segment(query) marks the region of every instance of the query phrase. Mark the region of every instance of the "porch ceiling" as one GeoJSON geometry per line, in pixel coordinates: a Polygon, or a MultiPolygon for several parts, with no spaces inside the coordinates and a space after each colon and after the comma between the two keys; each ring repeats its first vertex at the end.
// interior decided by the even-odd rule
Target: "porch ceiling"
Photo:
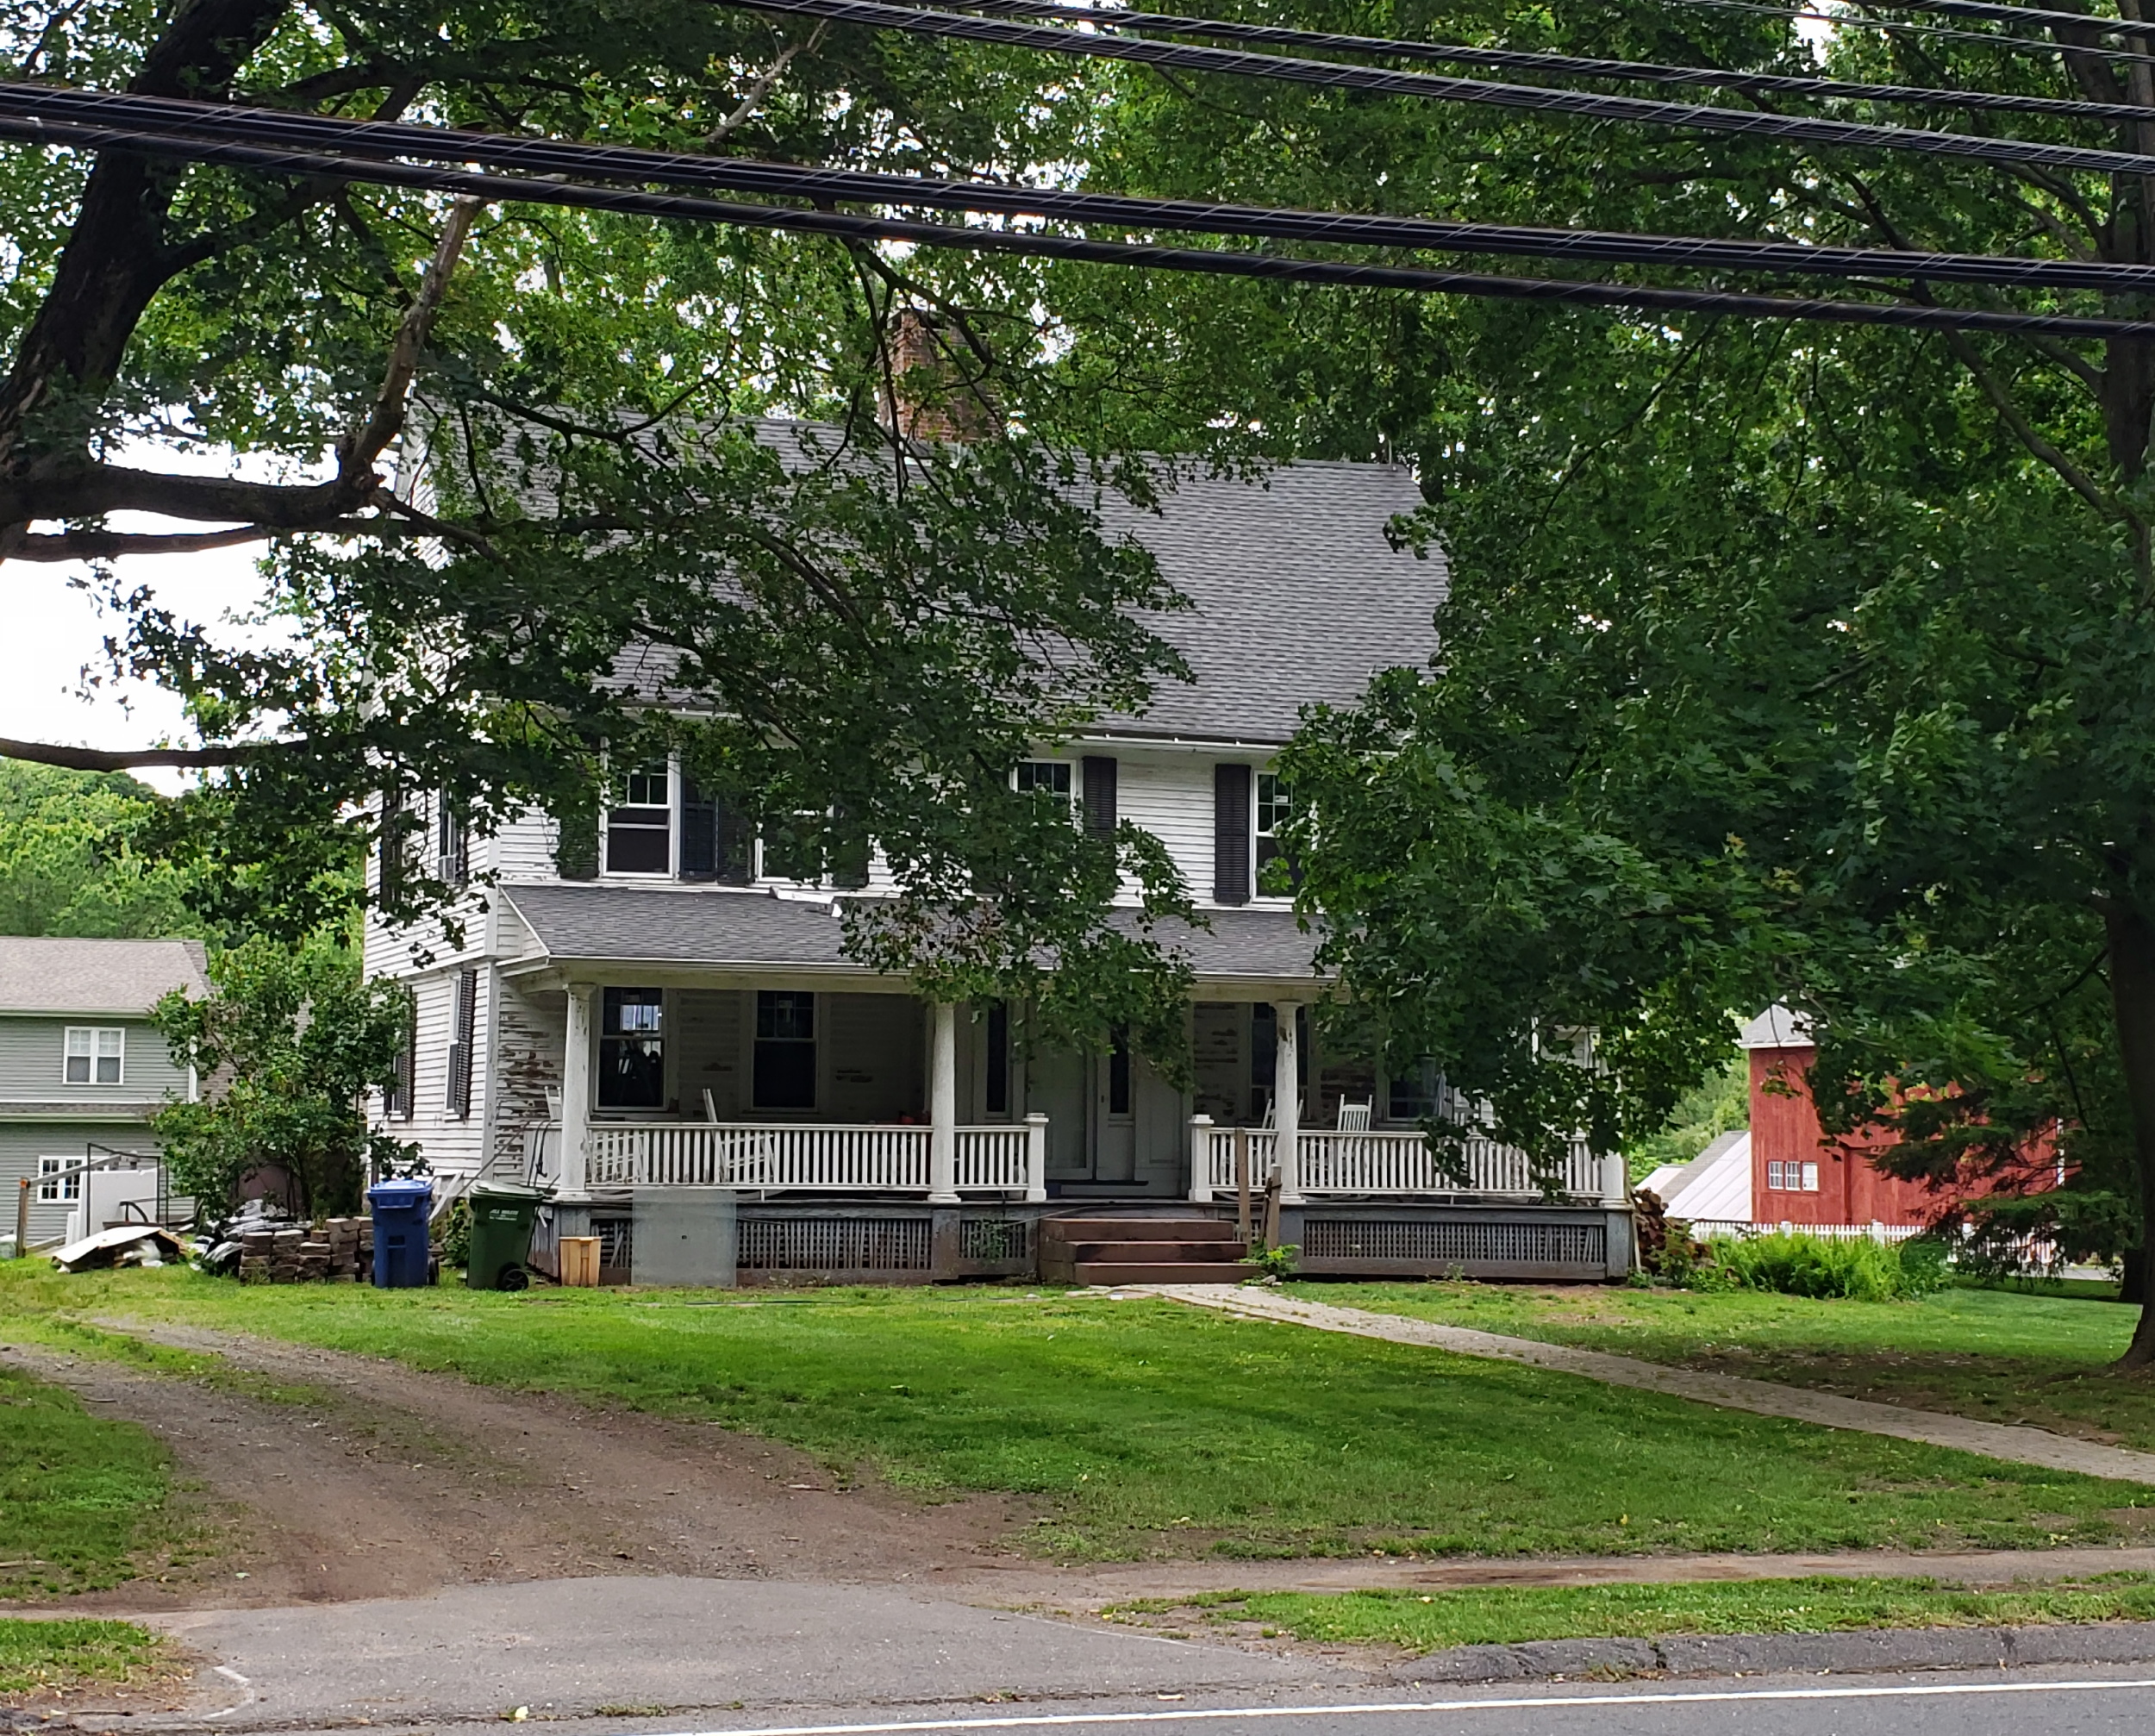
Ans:
{"type": "MultiPolygon", "coordinates": [[[[896,988],[900,982],[868,969],[843,953],[841,924],[834,904],[730,889],[586,884],[509,885],[500,892],[534,942],[512,968],[586,977],[613,976],[637,969],[732,975],[847,977],[896,988]]],[[[1312,965],[1316,937],[1300,929],[1291,911],[1283,908],[1211,910],[1209,931],[1170,921],[1155,931],[1168,946],[1189,958],[1202,997],[1223,999],[1306,996],[1321,983],[1312,965]]]]}

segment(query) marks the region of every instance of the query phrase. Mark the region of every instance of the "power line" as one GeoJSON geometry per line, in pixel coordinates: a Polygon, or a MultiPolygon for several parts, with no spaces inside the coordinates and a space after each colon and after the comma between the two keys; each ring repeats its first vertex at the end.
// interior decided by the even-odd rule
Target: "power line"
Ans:
{"type": "Polygon", "coordinates": [[[1512,84],[1343,63],[1081,32],[864,0],[716,0],[720,3],[749,9],[1071,55],[1439,101],[1453,101],[1529,111],[1759,136],[1781,142],[1910,152],[1960,159],[2108,174],[2155,174],[2155,156],[2038,142],[1583,92],[1548,86],[1512,84]]]}
{"type": "Polygon", "coordinates": [[[2018,23],[2027,22],[2050,28],[2065,26],[2115,34],[2155,36],[2155,22],[2002,3],[1997,0],[1874,0],[1889,9],[1933,12],[1946,16],[2018,23]]]}
{"type": "Polygon", "coordinates": [[[2155,121],[2155,111],[2142,106],[1993,91],[1860,83],[1801,75],[1668,65],[1459,44],[1424,42],[1065,3],[1065,0],[943,0],[949,10],[1054,21],[1128,32],[1158,34],[1298,48],[1312,53],[1352,53],[1421,61],[1545,72],[1552,76],[1717,88],[1755,95],[1797,97],[1817,101],[1845,100],[2043,115],[2071,119],[2142,123],[2155,121]]]}
{"type": "Polygon", "coordinates": [[[1883,18],[1868,10],[1828,15],[1806,4],[1772,3],[1772,0],[1665,0],[1665,3],[1826,23],[1840,28],[1855,28],[1899,35],[1963,41],[2017,52],[2055,55],[2064,53],[2092,54],[2127,63],[2146,62],[2152,57],[2133,49],[2097,44],[2083,47],[2043,40],[1883,18]]]}
{"type": "Polygon", "coordinates": [[[697,197],[366,159],[353,154],[276,149],[132,128],[0,116],[0,135],[46,145],[161,155],[303,178],[400,186],[496,203],[528,203],[826,236],[857,242],[899,241],[940,248],[1337,287],[1385,289],[1635,311],[1799,320],[1918,329],[1965,329],[2008,334],[2155,340],[2155,321],[2133,321],[1530,278],[1234,252],[1157,247],[822,210],[724,202],[697,197]]]}
{"type": "Polygon", "coordinates": [[[893,175],[627,147],[522,137],[119,93],[82,91],[23,83],[0,83],[0,114],[34,122],[116,126],[157,134],[387,159],[411,157],[553,176],[789,197],[813,201],[921,207],[963,213],[1061,220],[1148,231],[1180,231],[1315,242],[1689,268],[1953,282],[2022,288],[2082,289],[2116,294],[2155,290],[2155,265],[1915,252],[1472,222],[1391,215],[1311,211],[893,175]]]}

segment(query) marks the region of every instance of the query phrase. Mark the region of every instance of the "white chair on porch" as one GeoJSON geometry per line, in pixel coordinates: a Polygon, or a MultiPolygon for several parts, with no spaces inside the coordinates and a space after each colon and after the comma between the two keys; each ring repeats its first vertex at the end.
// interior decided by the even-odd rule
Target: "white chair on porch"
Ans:
{"type": "Polygon", "coordinates": [[[1365,1133],[1370,1130],[1373,1104],[1373,1099],[1356,1103],[1342,1099],[1338,1107],[1336,1130],[1344,1133],[1365,1133]]]}

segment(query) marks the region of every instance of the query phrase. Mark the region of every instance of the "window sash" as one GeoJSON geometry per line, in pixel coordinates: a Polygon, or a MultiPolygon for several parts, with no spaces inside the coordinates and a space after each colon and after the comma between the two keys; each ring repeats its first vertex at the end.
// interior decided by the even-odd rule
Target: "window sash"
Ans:
{"type": "Polygon", "coordinates": [[[73,1168],[76,1160],[71,1158],[41,1157],[38,1161],[39,1184],[37,1196],[41,1202],[64,1203],[80,1200],[80,1171],[63,1177],[58,1172],[73,1168]]]}
{"type": "Polygon", "coordinates": [[[69,1084],[97,1084],[116,1085],[124,1083],[125,1027],[65,1027],[63,1050],[63,1083],[69,1084]]]}
{"type": "Polygon", "coordinates": [[[757,992],[755,1032],[752,1071],[752,1103],[758,1109],[814,1109],[817,1096],[817,1058],[815,996],[810,992],[765,990],[757,992]]]}
{"type": "Polygon", "coordinates": [[[1044,789],[1067,800],[1074,797],[1073,766],[1071,762],[1057,760],[1026,760],[1019,762],[1013,774],[1014,787],[1021,792],[1044,789]]]}

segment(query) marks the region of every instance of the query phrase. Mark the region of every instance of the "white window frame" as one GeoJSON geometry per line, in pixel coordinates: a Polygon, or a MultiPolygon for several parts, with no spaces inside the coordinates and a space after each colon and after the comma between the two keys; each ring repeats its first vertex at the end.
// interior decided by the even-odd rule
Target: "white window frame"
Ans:
{"type": "Polygon", "coordinates": [[[82,1171],[77,1166],[81,1160],[72,1157],[41,1156],[37,1159],[39,1181],[36,1196],[40,1203],[66,1204],[78,1202],[81,1196],[82,1171]],[[62,1176],[62,1171],[72,1171],[62,1176]]]}
{"type": "Polygon", "coordinates": [[[1078,763],[1074,760],[1052,757],[1033,757],[1020,761],[1011,772],[1011,785],[1014,790],[1022,789],[1019,775],[1028,766],[1051,767],[1059,770],[1068,787],[1065,793],[1074,816],[1081,810],[1084,798],[1082,774],[1078,763]]]}
{"type": "Polygon", "coordinates": [[[678,879],[681,827],[680,804],[681,782],[678,761],[670,755],[665,762],[665,794],[663,804],[628,801],[631,778],[649,776],[657,761],[642,762],[622,771],[622,800],[602,808],[600,815],[600,850],[603,877],[643,882],[678,879]],[[612,815],[626,808],[665,812],[667,839],[666,865],[663,869],[623,869],[614,867],[611,859],[612,815]]]}
{"type": "Polygon", "coordinates": [[[62,1078],[63,1086],[82,1088],[122,1086],[125,1083],[125,1027],[64,1027],[62,1078]],[[71,1077],[71,1064],[78,1058],[87,1063],[84,1078],[71,1077]],[[116,1064],[112,1078],[100,1078],[101,1064],[109,1058],[116,1064]],[[84,1040],[78,1052],[77,1043],[78,1036],[84,1040]]]}
{"type": "Polygon", "coordinates": [[[1277,816],[1269,827],[1260,823],[1260,816],[1269,806],[1284,813],[1291,807],[1291,801],[1283,801],[1277,793],[1285,781],[1279,772],[1256,766],[1252,770],[1249,806],[1251,827],[1249,850],[1251,896],[1252,900],[1283,904],[1292,902],[1292,895],[1265,891],[1262,885],[1265,864],[1259,860],[1259,844],[1262,840],[1278,844],[1277,816]],[[1275,792],[1269,803],[1263,792],[1267,781],[1272,782],[1275,792]]]}

